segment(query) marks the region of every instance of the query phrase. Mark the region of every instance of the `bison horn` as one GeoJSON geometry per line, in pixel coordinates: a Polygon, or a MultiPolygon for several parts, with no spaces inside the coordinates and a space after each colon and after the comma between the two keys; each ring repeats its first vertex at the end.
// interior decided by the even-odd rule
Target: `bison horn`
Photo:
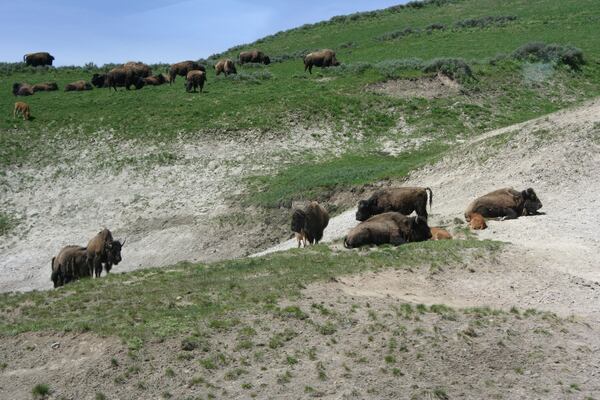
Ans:
{"type": "Polygon", "coordinates": [[[126,237],[121,244],[121,246],[125,246],[124,245],[126,241],[126,237]]]}

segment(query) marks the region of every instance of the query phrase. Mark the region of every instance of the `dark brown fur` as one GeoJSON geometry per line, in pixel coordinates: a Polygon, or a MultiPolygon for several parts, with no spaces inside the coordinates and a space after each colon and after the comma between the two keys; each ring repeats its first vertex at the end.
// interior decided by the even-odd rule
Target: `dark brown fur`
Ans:
{"type": "Polygon", "coordinates": [[[121,261],[121,256],[120,251],[123,244],[114,240],[111,233],[108,229],[104,229],[92,238],[88,243],[87,249],[89,270],[94,272],[96,277],[100,277],[103,263],[106,271],[108,274],[113,264],[116,265],[121,261]]]}
{"type": "Polygon", "coordinates": [[[240,52],[239,57],[239,63],[243,65],[243,64],[248,63],[259,63],[267,65],[270,64],[270,58],[261,51],[257,50],[251,50],[249,51],[240,52]]]}
{"type": "Polygon", "coordinates": [[[53,56],[46,52],[39,52],[35,53],[30,53],[23,56],[23,61],[29,66],[39,66],[52,65],[54,58],[53,56]]]}
{"type": "Polygon", "coordinates": [[[55,288],[84,277],[90,277],[91,275],[87,261],[87,249],[83,247],[74,245],[70,245],[63,248],[56,257],[53,257],[51,262],[52,270],[51,279],[53,282],[55,288]]]}
{"type": "Polygon", "coordinates": [[[215,65],[214,67],[217,75],[221,73],[223,73],[227,76],[230,74],[235,74],[238,72],[237,71],[234,64],[232,60],[228,59],[222,59],[224,60],[219,60],[215,65]]]}
{"type": "Polygon", "coordinates": [[[533,189],[529,188],[520,192],[510,188],[503,188],[489,193],[474,200],[470,204],[465,212],[465,217],[468,222],[474,212],[486,218],[493,218],[514,219],[520,216],[536,214],[538,210],[543,206],[533,189]]]}
{"type": "Polygon", "coordinates": [[[30,114],[30,107],[27,103],[21,102],[16,102],[14,106],[13,118],[14,117],[15,118],[19,115],[21,115],[24,120],[29,120],[31,115],[30,114]]]}
{"type": "Polygon", "coordinates": [[[64,90],[65,92],[72,91],[81,91],[92,90],[93,86],[89,83],[83,80],[78,80],[80,81],[73,82],[66,85],[65,86],[64,90]]]}
{"type": "Polygon", "coordinates": [[[328,226],[329,216],[327,210],[316,202],[312,202],[303,210],[296,209],[292,216],[291,230],[299,234],[310,244],[318,244],[321,239],[322,239],[324,230],[328,226]]]}
{"type": "Polygon", "coordinates": [[[420,217],[428,218],[427,205],[428,191],[429,193],[429,205],[431,208],[432,202],[432,192],[430,188],[412,187],[400,187],[402,188],[383,189],[376,192],[368,199],[359,201],[356,216],[357,221],[364,221],[372,216],[386,212],[393,211],[401,213],[405,215],[410,215],[414,210],[420,217]]]}
{"type": "Polygon", "coordinates": [[[173,64],[169,67],[168,73],[169,79],[168,78],[170,85],[175,81],[177,76],[186,77],[190,71],[197,70],[206,72],[206,68],[199,63],[194,61],[189,60],[173,64]]]}
{"type": "Polygon", "coordinates": [[[144,83],[143,78],[139,76],[135,73],[133,69],[129,68],[122,67],[118,67],[111,70],[106,74],[105,83],[105,87],[111,88],[117,91],[117,87],[125,87],[128,91],[132,85],[139,89],[143,87],[144,83]]]}
{"type": "Polygon", "coordinates": [[[313,66],[325,68],[325,67],[336,66],[340,65],[336,58],[336,54],[333,50],[327,49],[323,49],[323,50],[307,54],[304,58],[304,71],[308,70],[312,75],[312,68],[313,66]]]}
{"type": "Polygon", "coordinates": [[[428,240],[431,236],[431,231],[425,218],[419,217],[409,217],[397,212],[386,212],[372,217],[367,220],[362,222],[350,231],[344,240],[344,246],[347,248],[353,248],[365,245],[380,245],[385,244],[400,245],[407,242],[412,242],[428,240]]]}
{"type": "Polygon", "coordinates": [[[139,78],[145,78],[151,76],[152,72],[151,68],[147,65],[143,63],[139,62],[128,62],[124,64],[123,63],[123,68],[129,69],[133,71],[134,75],[139,78]]]}
{"type": "Polygon", "coordinates": [[[203,71],[197,70],[193,70],[187,73],[186,80],[186,93],[191,91],[196,92],[196,88],[200,88],[200,92],[202,92],[204,84],[206,81],[206,73],[203,71]]]}

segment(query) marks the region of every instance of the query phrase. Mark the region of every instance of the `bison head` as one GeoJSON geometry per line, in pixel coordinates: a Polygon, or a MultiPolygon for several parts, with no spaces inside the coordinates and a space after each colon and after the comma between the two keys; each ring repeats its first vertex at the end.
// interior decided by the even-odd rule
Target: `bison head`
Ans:
{"type": "Polygon", "coordinates": [[[416,217],[410,217],[410,225],[411,225],[409,241],[413,242],[424,241],[428,240],[432,237],[431,230],[427,223],[427,219],[423,217],[418,216],[416,217]]]}
{"type": "Polygon", "coordinates": [[[103,74],[101,75],[97,73],[95,73],[92,78],[91,81],[94,86],[98,88],[100,88],[104,86],[106,78],[106,74],[103,74]]]}
{"type": "Polygon", "coordinates": [[[12,91],[13,95],[17,96],[21,85],[20,83],[14,83],[12,87],[12,91]]]}
{"type": "Polygon", "coordinates": [[[121,261],[122,259],[121,254],[121,250],[125,242],[125,240],[122,244],[120,241],[116,240],[111,242],[108,251],[108,257],[107,257],[110,264],[118,265],[121,261]]]}
{"type": "Polygon", "coordinates": [[[524,206],[523,215],[533,215],[538,214],[538,210],[543,206],[541,202],[532,188],[529,188],[521,192],[521,194],[524,200],[524,206]]]}
{"type": "Polygon", "coordinates": [[[306,213],[304,211],[300,210],[295,210],[292,216],[291,229],[294,232],[300,233],[304,228],[305,224],[306,217],[306,213]]]}
{"type": "Polygon", "coordinates": [[[371,217],[371,216],[375,214],[374,205],[375,207],[375,201],[370,199],[368,200],[363,200],[359,201],[357,210],[356,215],[356,220],[360,221],[364,221],[371,217]]]}

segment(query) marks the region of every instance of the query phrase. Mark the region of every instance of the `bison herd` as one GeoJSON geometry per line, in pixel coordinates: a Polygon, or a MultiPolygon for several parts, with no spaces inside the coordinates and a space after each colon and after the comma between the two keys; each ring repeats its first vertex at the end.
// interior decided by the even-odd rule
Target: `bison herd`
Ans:
{"type": "MultiPolygon", "coordinates": [[[[346,248],[354,248],[366,245],[378,245],[389,244],[397,246],[409,242],[452,239],[451,235],[443,228],[428,226],[427,202],[431,209],[433,193],[430,188],[412,187],[381,189],[365,200],[359,201],[355,219],[361,222],[350,230],[343,242],[346,248]],[[414,212],[416,216],[408,216],[414,212]]],[[[530,188],[519,192],[511,188],[504,188],[489,193],[474,200],[465,210],[465,217],[472,229],[486,229],[485,218],[513,219],[522,216],[537,214],[542,205],[534,190],[530,188]]],[[[293,212],[291,227],[298,241],[298,247],[319,242],[328,223],[329,218],[326,210],[316,202],[312,202],[303,210],[298,209],[293,212]]]]}

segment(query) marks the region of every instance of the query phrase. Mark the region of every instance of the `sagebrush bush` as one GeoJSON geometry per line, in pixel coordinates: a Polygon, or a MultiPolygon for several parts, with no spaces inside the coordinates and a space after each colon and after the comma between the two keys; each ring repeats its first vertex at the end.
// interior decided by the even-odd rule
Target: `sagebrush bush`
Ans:
{"type": "Polygon", "coordinates": [[[421,30],[410,28],[412,27],[408,27],[401,30],[394,31],[385,33],[382,35],[377,37],[376,39],[379,40],[383,41],[392,40],[413,34],[419,33],[420,31],[421,30]]]}
{"type": "Polygon", "coordinates": [[[352,63],[343,63],[340,65],[335,67],[331,67],[323,70],[330,74],[338,75],[353,74],[360,74],[364,72],[370,68],[372,68],[372,64],[367,62],[356,62],[352,63]]]}
{"type": "Polygon", "coordinates": [[[503,26],[517,19],[517,16],[485,16],[485,17],[469,19],[462,20],[455,23],[455,27],[460,28],[483,28],[489,26],[503,26]]]}
{"type": "Polygon", "coordinates": [[[422,69],[423,65],[423,60],[416,58],[408,58],[406,59],[397,59],[385,60],[377,63],[373,66],[379,73],[389,79],[398,77],[401,71],[410,70],[417,70],[422,69]]]}
{"type": "Polygon", "coordinates": [[[422,71],[428,73],[439,72],[455,80],[465,80],[473,78],[472,70],[465,60],[458,58],[438,58],[428,62],[427,64],[423,66],[422,71]]]}
{"type": "Polygon", "coordinates": [[[542,42],[530,42],[520,47],[513,52],[512,57],[515,59],[523,61],[546,62],[554,62],[558,64],[562,64],[567,65],[573,69],[578,70],[586,63],[581,49],[568,45],[567,46],[556,44],[546,44],[542,42]]]}
{"type": "Polygon", "coordinates": [[[431,24],[426,27],[426,31],[431,32],[435,30],[445,30],[446,28],[446,26],[442,24],[436,23],[432,24],[431,24]]]}
{"type": "Polygon", "coordinates": [[[230,79],[236,81],[247,81],[253,83],[260,83],[261,80],[267,80],[272,78],[272,74],[266,70],[260,70],[262,71],[248,72],[241,71],[236,74],[232,74],[227,76],[222,75],[217,77],[217,79],[230,79]]]}

